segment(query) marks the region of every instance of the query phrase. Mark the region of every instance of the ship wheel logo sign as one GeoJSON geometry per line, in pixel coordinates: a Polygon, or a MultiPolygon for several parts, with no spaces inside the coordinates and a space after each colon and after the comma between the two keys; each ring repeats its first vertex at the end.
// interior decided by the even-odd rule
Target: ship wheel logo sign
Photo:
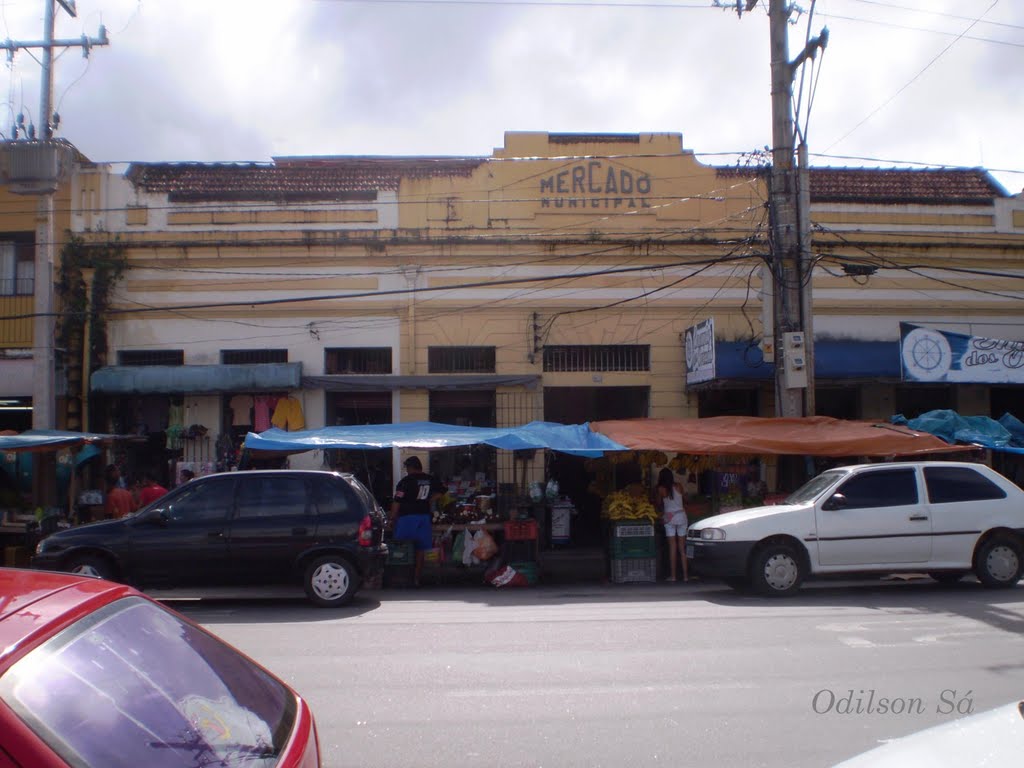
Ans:
{"type": "Polygon", "coordinates": [[[952,360],[952,353],[947,339],[940,333],[931,329],[917,328],[908,333],[903,342],[902,357],[906,377],[924,381],[935,381],[943,378],[949,370],[952,360]]]}

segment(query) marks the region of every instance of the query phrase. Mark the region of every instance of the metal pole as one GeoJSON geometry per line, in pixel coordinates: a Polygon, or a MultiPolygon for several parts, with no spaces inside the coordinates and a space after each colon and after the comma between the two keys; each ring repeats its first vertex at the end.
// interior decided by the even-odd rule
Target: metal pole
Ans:
{"type": "Polygon", "coordinates": [[[53,218],[53,195],[48,193],[40,196],[37,207],[37,217],[34,286],[33,353],[33,414],[32,423],[34,429],[55,429],[55,370],[53,298],[54,229],[53,218]]]}
{"type": "Polygon", "coordinates": [[[41,68],[41,80],[40,113],[38,119],[40,127],[40,138],[45,141],[52,139],[52,57],[55,22],[54,20],[55,0],[44,0],[44,23],[41,68]]]}
{"type": "Polygon", "coordinates": [[[788,24],[789,8],[786,0],[769,0],[769,11],[772,88],[773,148],[770,197],[772,216],[773,254],[775,322],[776,388],[776,416],[797,417],[803,415],[803,403],[800,389],[788,387],[786,372],[787,354],[783,334],[801,330],[799,317],[800,305],[799,242],[795,180],[793,171],[794,151],[792,104],[792,68],[789,60],[788,39],[788,24]]]}
{"type": "Polygon", "coordinates": [[[808,150],[805,142],[801,142],[797,151],[799,182],[798,211],[800,246],[801,306],[800,316],[805,337],[805,349],[807,384],[804,397],[804,416],[812,416],[816,414],[815,389],[815,372],[813,309],[813,262],[811,250],[810,217],[810,200],[808,150]]]}

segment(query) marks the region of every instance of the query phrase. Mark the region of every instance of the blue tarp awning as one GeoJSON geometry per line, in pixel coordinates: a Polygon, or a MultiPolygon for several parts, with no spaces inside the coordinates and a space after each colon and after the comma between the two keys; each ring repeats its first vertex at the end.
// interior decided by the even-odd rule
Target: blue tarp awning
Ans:
{"type": "Polygon", "coordinates": [[[297,390],[301,383],[301,363],[263,363],[256,364],[196,365],[110,366],[97,369],[90,377],[91,391],[112,394],[204,394],[269,392],[297,390]]]}
{"type": "Polygon", "coordinates": [[[19,434],[13,435],[0,435],[0,452],[18,452],[52,450],[113,439],[113,435],[93,433],[87,433],[57,430],[28,430],[19,434]]]}
{"type": "Polygon", "coordinates": [[[483,444],[506,450],[515,450],[544,448],[585,457],[599,457],[606,451],[620,451],[626,448],[606,437],[591,431],[588,424],[566,425],[544,422],[533,422],[524,426],[499,428],[467,427],[429,422],[408,422],[388,424],[326,427],[321,429],[290,432],[274,428],[261,433],[248,433],[243,446],[250,450],[294,453],[320,449],[441,448],[483,444]]]}
{"type": "Polygon", "coordinates": [[[930,433],[952,444],[961,443],[978,445],[994,450],[1015,453],[1024,453],[1024,424],[1008,413],[998,421],[986,416],[963,416],[952,410],[940,409],[927,412],[918,417],[908,420],[901,415],[894,416],[891,422],[905,425],[914,430],[930,433]]]}

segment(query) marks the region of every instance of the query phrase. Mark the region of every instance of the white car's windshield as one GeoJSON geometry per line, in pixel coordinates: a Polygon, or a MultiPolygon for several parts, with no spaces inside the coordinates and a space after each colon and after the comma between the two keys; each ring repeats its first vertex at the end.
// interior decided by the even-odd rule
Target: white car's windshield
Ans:
{"type": "Polygon", "coordinates": [[[800,488],[787,497],[784,503],[789,504],[803,504],[811,502],[827,490],[832,487],[842,478],[848,474],[847,470],[835,469],[826,471],[807,482],[800,488]]]}

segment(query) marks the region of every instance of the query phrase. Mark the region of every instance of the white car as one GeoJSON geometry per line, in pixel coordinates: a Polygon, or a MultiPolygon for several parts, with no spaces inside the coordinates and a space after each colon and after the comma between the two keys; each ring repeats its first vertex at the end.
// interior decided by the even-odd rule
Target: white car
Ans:
{"type": "Polygon", "coordinates": [[[923,572],[940,581],[955,581],[972,571],[986,587],[1011,587],[1020,580],[1024,566],[1024,490],[985,465],[959,462],[923,461],[849,466],[828,470],[809,481],[781,504],[726,513],[698,521],[688,529],[687,554],[698,574],[720,578],[736,588],[750,587],[765,595],[786,595],[795,592],[806,577],[814,575],[923,572]]]}
{"type": "Polygon", "coordinates": [[[1003,768],[1020,764],[1024,748],[1024,700],[930,728],[890,742],[841,763],[834,768],[959,768],[963,766],[1003,768]]]}

